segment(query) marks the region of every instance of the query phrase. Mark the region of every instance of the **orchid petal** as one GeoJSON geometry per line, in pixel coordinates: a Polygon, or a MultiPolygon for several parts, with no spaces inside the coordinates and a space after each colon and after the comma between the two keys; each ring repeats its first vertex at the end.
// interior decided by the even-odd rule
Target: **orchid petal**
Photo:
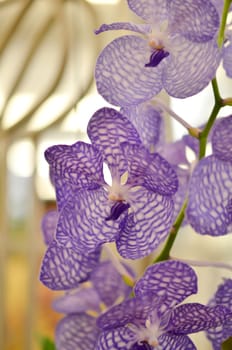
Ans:
{"type": "Polygon", "coordinates": [[[72,350],[76,349],[81,350],[95,350],[96,343],[99,331],[96,326],[96,320],[95,318],[85,314],[76,314],[72,315],[69,315],[62,319],[58,324],[56,330],[55,338],[56,344],[56,350],[72,350]]]}
{"type": "Polygon", "coordinates": [[[232,198],[232,163],[221,161],[213,155],[212,155],[201,160],[196,166],[191,177],[189,184],[189,201],[186,213],[187,214],[187,218],[192,227],[200,234],[206,234],[214,236],[226,235],[230,231],[232,220],[232,214],[231,210],[232,198]]]}
{"type": "Polygon", "coordinates": [[[161,76],[163,63],[166,59],[161,62],[157,67],[145,67],[145,64],[149,61],[150,51],[147,41],[142,38],[132,35],[128,35],[116,39],[104,48],[97,60],[95,75],[98,92],[111,104],[121,106],[127,106],[135,104],[139,104],[150,99],[162,90],[161,76]]]}
{"type": "Polygon", "coordinates": [[[133,200],[130,201],[131,209],[131,213],[120,223],[121,230],[120,234],[116,240],[117,249],[122,257],[132,259],[137,259],[146,256],[156,249],[167,236],[171,228],[173,216],[173,200],[169,197],[159,195],[142,188],[133,193],[133,200]]]}
{"type": "Polygon", "coordinates": [[[188,265],[179,261],[164,261],[166,262],[161,262],[148,267],[144,274],[135,285],[135,295],[145,295],[149,293],[157,297],[162,297],[162,307],[161,311],[165,311],[176,304],[182,302],[186,298],[191,295],[197,293],[197,278],[196,274],[192,268],[188,265]]]}
{"type": "Polygon", "coordinates": [[[49,288],[53,290],[65,290],[77,287],[79,283],[85,281],[88,277],[93,268],[95,267],[99,260],[100,250],[97,250],[91,253],[86,253],[82,251],[81,252],[76,249],[68,248],[61,246],[54,240],[49,246],[47,250],[43,259],[40,274],[40,281],[44,284],[49,288]]]}

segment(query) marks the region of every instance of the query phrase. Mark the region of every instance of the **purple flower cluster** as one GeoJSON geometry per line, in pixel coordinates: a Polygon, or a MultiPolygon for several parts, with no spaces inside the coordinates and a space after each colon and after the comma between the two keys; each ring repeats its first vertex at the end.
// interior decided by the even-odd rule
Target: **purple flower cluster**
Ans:
{"type": "Polygon", "coordinates": [[[131,288],[126,286],[112,264],[108,261],[104,261],[95,268],[90,275],[88,282],[81,284],[78,289],[70,291],[54,301],[53,306],[56,311],[67,314],[57,325],[55,338],[57,350],[86,349],[110,350],[129,349],[150,350],[154,349],[165,350],[195,350],[195,346],[187,335],[204,330],[216,330],[227,326],[229,318],[227,307],[218,304],[207,306],[197,303],[182,303],[186,298],[197,292],[197,277],[193,269],[186,264],[178,261],[167,261],[149,267],[135,285],[133,292],[134,296],[130,297],[131,288]]]}
{"type": "MultiPolygon", "coordinates": [[[[46,213],[41,224],[47,248],[41,265],[40,280],[51,290],[62,290],[66,293],[54,301],[53,308],[66,316],[56,325],[56,350],[197,350],[188,334],[205,331],[215,350],[219,350],[223,341],[232,336],[232,279],[226,279],[208,305],[185,301],[193,294],[197,293],[197,274],[188,264],[175,260],[169,260],[171,246],[182,223],[189,223],[197,233],[215,236],[224,235],[232,231],[232,116],[221,118],[215,122],[206,140],[212,145],[212,154],[197,161],[202,134],[195,136],[186,135],[178,141],[169,145],[165,140],[165,136],[162,103],[156,98],[156,106],[151,99],[163,89],[171,96],[183,98],[199,93],[214,77],[221,60],[228,76],[232,76],[232,38],[229,24],[226,29],[222,48],[218,47],[217,40],[223,4],[222,0],[127,0],[129,8],[146,23],[141,24],[125,23],[103,24],[95,33],[111,30],[130,30],[137,35],[125,35],[114,40],[99,54],[95,73],[98,92],[109,102],[120,107],[119,111],[109,107],[97,110],[88,123],[87,131],[90,143],[79,141],[71,145],[55,145],[46,150],[45,157],[49,165],[50,178],[55,190],[58,210],[46,213]],[[158,258],[150,265],[136,282],[131,268],[117,260],[119,256],[125,259],[141,259],[154,252],[167,238],[167,243],[158,258]],[[101,256],[107,243],[114,243],[118,254],[111,263],[101,256]],[[186,154],[187,147],[196,155],[196,162],[190,163],[186,154]]],[[[214,118],[215,109],[222,106],[225,100],[221,99],[214,84],[215,106],[210,119],[214,118]]]]}
{"type": "Polygon", "coordinates": [[[197,303],[182,303],[187,297],[197,292],[197,278],[195,273],[192,268],[185,264],[177,261],[167,261],[150,266],[145,272],[141,279],[137,281],[134,290],[135,296],[111,308],[100,316],[97,321],[100,332],[96,347],[97,350],[120,350],[124,349],[133,350],[150,350],[154,349],[165,350],[195,350],[195,346],[188,336],[189,334],[225,325],[228,319],[228,309],[222,306],[207,306],[197,303]]]}

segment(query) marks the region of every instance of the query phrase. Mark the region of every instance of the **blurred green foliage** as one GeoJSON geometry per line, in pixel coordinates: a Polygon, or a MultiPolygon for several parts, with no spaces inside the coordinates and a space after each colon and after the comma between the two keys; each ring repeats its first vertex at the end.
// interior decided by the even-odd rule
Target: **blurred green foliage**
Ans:
{"type": "Polygon", "coordinates": [[[55,345],[53,341],[47,337],[41,337],[40,341],[41,345],[41,350],[56,350],[56,349],[55,345]]]}
{"type": "Polygon", "coordinates": [[[221,349],[224,350],[232,350],[232,337],[229,338],[225,341],[223,343],[221,349]]]}

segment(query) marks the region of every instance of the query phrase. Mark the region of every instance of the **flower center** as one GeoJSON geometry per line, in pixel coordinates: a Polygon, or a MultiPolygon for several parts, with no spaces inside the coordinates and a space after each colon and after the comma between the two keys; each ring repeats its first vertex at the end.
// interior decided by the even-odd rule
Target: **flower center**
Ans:
{"type": "Polygon", "coordinates": [[[149,318],[145,321],[145,326],[139,326],[132,324],[127,325],[134,334],[128,346],[131,347],[133,344],[138,343],[136,344],[141,345],[144,343],[146,343],[153,347],[153,348],[158,350],[159,349],[159,345],[158,338],[161,334],[162,332],[160,328],[159,322],[156,322],[152,323],[149,318]]]}
{"type": "Polygon", "coordinates": [[[130,205],[128,202],[128,194],[130,186],[121,183],[122,181],[115,179],[112,180],[112,185],[108,187],[108,199],[113,202],[113,204],[111,208],[110,215],[106,218],[107,222],[109,220],[117,220],[122,213],[126,210],[129,209],[130,205]]]}
{"type": "Polygon", "coordinates": [[[159,27],[153,29],[151,34],[149,37],[148,44],[151,50],[151,53],[149,61],[145,66],[146,67],[156,67],[163,59],[169,55],[169,50],[166,48],[169,46],[168,29],[168,23],[165,21],[161,23],[159,27]]]}

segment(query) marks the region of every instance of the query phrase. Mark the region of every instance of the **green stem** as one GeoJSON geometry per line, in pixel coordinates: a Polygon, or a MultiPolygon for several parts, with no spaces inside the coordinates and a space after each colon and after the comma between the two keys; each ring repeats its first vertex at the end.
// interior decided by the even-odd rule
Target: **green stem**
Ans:
{"type": "Polygon", "coordinates": [[[215,101],[213,109],[206,125],[202,132],[200,133],[199,138],[199,160],[203,158],[205,156],[206,150],[206,146],[209,133],[215,121],[219,111],[222,106],[223,108],[223,100],[220,95],[216,78],[215,77],[212,81],[212,86],[214,94],[214,97],[215,101]]]}
{"type": "Polygon", "coordinates": [[[218,40],[217,40],[219,48],[221,48],[223,44],[224,40],[224,34],[226,25],[227,17],[229,11],[229,7],[230,7],[232,1],[230,0],[224,0],[224,5],[223,9],[222,14],[220,25],[219,31],[218,34],[218,40]]]}
{"type": "Polygon", "coordinates": [[[161,261],[168,260],[170,256],[170,252],[175,240],[180,227],[184,219],[186,207],[187,207],[187,198],[186,198],[178,215],[174,224],[173,225],[166,243],[162,251],[158,257],[153,261],[153,264],[161,261]]]}

